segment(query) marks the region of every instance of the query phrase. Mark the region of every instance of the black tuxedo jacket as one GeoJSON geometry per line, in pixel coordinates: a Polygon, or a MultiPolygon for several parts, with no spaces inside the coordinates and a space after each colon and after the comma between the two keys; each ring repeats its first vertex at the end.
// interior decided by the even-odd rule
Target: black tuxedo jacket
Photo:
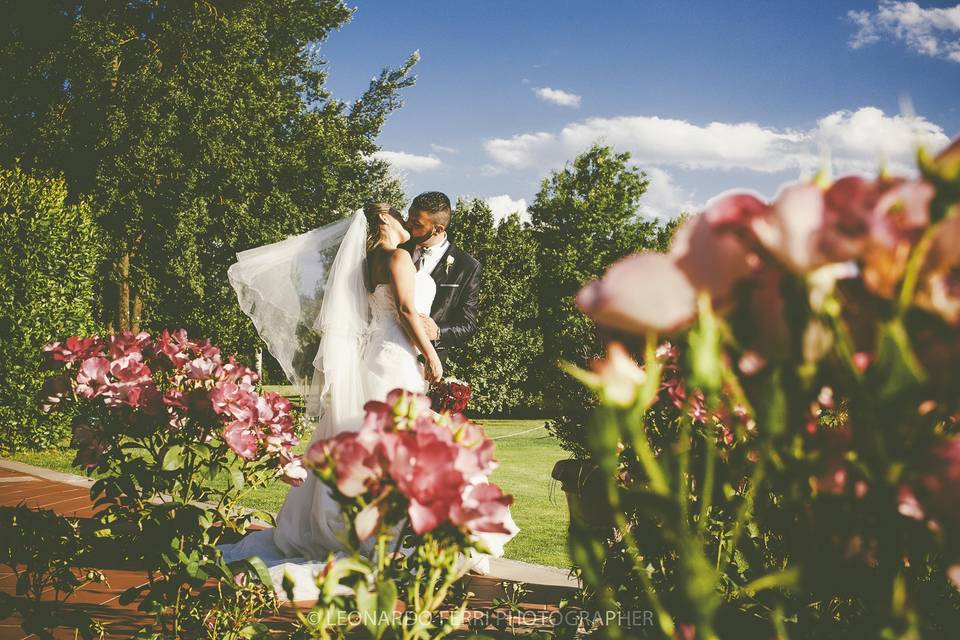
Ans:
{"type": "MultiPolygon", "coordinates": [[[[430,315],[439,327],[439,338],[433,343],[441,360],[445,365],[449,348],[464,344],[476,332],[482,267],[476,259],[460,249],[450,239],[450,245],[435,267],[431,274],[437,285],[437,292],[433,302],[430,315]]],[[[413,254],[416,244],[407,243],[402,247],[413,254]]]]}

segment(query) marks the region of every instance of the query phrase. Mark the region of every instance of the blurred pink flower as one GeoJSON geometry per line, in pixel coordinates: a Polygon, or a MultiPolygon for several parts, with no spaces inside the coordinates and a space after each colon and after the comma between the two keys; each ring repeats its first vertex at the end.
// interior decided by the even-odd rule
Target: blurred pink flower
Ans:
{"type": "Polygon", "coordinates": [[[644,333],[648,331],[671,332],[685,328],[694,318],[696,311],[696,290],[686,275],[676,264],[672,257],[663,254],[644,253],[628,256],[613,264],[602,278],[586,285],[576,296],[576,305],[597,323],[610,328],[631,332],[644,333]]]}
{"type": "Polygon", "coordinates": [[[167,356],[175,367],[180,367],[187,363],[191,359],[187,351],[194,347],[194,343],[190,341],[185,330],[181,329],[175,331],[171,333],[165,328],[156,342],[160,352],[167,356]]]}
{"type": "Polygon", "coordinates": [[[390,474],[400,490],[410,503],[408,511],[414,531],[418,534],[431,530],[448,519],[451,506],[459,500],[460,490],[464,483],[464,475],[454,467],[459,454],[459,448],[435,429],[418,429],[417,433],[408,433],[399,443],[389,469],[390,474]]]}
{"type": "Polygon", "coordinates": [[[870,234],[862,260],[863,280],[867,288],[875,294],[892,299],[905,272],[910,253],[929,223],[929,206],[935,193],[933,187],[923,181],[887,181],[889,188],[883,192],[877,202],[870,219],[870,234]]]}
{"type": "Polygon", "coordinates": [[[865,251],[874,223],[875,212],[877,204],[884,192],[892,186],[892,181],[882,180],[870,180],[857,176],[846,176],[835,181],[824,194],[824,230],[820,241],[822,250],[833,262],[843,262],[859,258],[865,251]]]}
{"type": "Polygon", "coordinates": [[[767,215],[755,217],[751,220],[750,228],[759,241],[781,264],[794,273],[803,274],[829,261],[821,251],[820,240],[825,221],[823,192],[817,185],[810,183],[797,183],[785,187],[770,206],[767,215]]]}
{"type": "MultiPolygon", "coordinates": [[[[752,208],[753,197],[732,195],[712,202],[703,214],[691,217],[676,232],[671,246],[670,255],[695,290],[709,292],[714,308],[725,309],[733,302],[735,286],[759,266],[759,259],[735,233],[725,230],[724,226],[710,220],[722,220],[732,207],[730,199],[752,208]]],[[[753,217],[755,213],[746,213],[745,216],[753,217]]]]}
{"type": "Polygon", "coordinates": [[[358,537],[362,541],[366,540],[374,534],[382,522],[386,510],[386,506],[383,500],[377,499],[372,502],[359,512],[355,518],[354,523],[354,527],[358,537]]]}
{"type": "Polygon", "coordinates": [[[921,270],[916,297],[916,304],[938,315],[946,322],[955,326],[960,325],[960,217],[950,217],[940,222],[935,231],[932,242],[921,270]]]}
{"type": "Polygon", "coordinates": [[[453,441],[458,445],[459,449],[454,466],[459,471],[468,479],[480,474],[488,475],[497,467],[493,457],[495,446],[493,441],[487,437],[484,428],[466,419],[462,414],[454,414],[450,419],[453,432],[453,441]]]}

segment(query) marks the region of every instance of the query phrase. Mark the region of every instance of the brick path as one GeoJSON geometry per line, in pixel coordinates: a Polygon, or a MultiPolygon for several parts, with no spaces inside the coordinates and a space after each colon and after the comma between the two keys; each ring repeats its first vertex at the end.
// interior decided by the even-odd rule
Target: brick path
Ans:
{"type": "MultiPolygon", "coordinates": [[[[0,459],[0,506],[14,506],[22,502],[33,508],[49,509],[63,516],[90,518],[93,512],[88,490],[93,480],[84,477],[61,473],[0,459]]],[[[471,601],[471,611],[490,606],[494,598],[502,596],[501,581],[523,582],[530,593],[524,598],[523,609],[529,612],[528,621],[550,613],[563,595],[570,593],[576,585],[558,569],[499,559],[491,561],[491,576],[469,576],[467,588],[476,594],[471,601]]],[[[118,601],[119,595],[129,587],[147,582],[143,572],[118,568],[105,568],[107,584],[89,584],[68,598],[65,610],[80,608],[106,626],[108,638],[128,638],[141,626],[150,622],[152,618],[136,610],[137,602],[122,606],[118,601]]],[[[280,616],[266,621],[278,636],[291,629],[296,619],[295,609],[308,610],[312,603],[284,603],[280,616]]],[[[18,640],[39,637],[22,632],[20,617],[14,616],[0,621],[0,640],[18,640]]],[[[0,592],[15,593],[15,577],[6,566],[0,566],[0,592]]],[[[53,632],[56,639],[74,639],[74,632],[65,629],[53,632]]]]}

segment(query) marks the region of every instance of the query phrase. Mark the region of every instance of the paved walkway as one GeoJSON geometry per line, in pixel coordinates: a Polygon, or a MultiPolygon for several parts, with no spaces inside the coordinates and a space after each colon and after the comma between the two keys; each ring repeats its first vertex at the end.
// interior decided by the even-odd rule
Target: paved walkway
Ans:
{"type": "MultiPolygon", "coordinates": [[[[13,506],[23,503],[32,508],[49,509],[63,516],[90,518],[93,514],[89,491],[92,479],[45,469],[12,461],[0,459],[0,506],[13,506]]],[[[494,598],[503,596],[501,581],[522,582],[529,593],[523,598],[524,619],[530,622],[537,619],[546,620],[560,598],[574,590],[578,584],[565,571],[555,568],[502,559],[492,559],[490,576],[468,576],[467,588],[475,594],[469,609],[476,610],[490,606],[494,598]]],[[[146,583],[143,571],[104,568],[107,584],[90,584],[71,596],[67,606],[80,608],[105,625],[109,638],[128,638],[139,627],[150,622],[151,618],[136,610],[137,602],[123,606],[118,602],[119,594],[132,586],[146,583]]],[[[266,621],[280,635],[291,627],[296,618],[296,609],[307,610],[313,603],[299,602],[282,606],[280,617],[266,621]]],[[[21,631],[19,617],[0,620],[0,640],[38,638],[21,631]]],[[[14,594],[15,577],[6,566],[0,566],[0,591],[14,594]]],[[[73,631],[54,632],[54,638],[74,638],[73,631]]],[[[526,625],[528,631],[540,625],[526,625]]]]}

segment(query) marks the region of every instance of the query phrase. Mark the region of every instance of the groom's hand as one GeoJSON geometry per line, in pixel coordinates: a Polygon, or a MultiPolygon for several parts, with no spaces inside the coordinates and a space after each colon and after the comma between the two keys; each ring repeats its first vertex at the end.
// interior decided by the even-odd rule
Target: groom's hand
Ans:
{"type": "Polygon", "coordinates": [[[428,339],[435,342],[439,337],[439,328],[435,321],[428,315],[424,314],[419,314],[427,334],[428,339]]]}

